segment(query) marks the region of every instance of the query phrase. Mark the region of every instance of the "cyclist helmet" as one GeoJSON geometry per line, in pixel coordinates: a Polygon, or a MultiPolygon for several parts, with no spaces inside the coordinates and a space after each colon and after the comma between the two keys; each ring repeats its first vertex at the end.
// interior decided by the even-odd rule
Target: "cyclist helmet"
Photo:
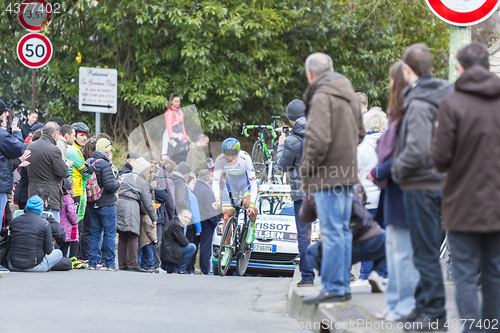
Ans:
{"type": "Polygon", "coordinates": [[[71,127],[74,128],[76,133],[84,133],[88,134],[90,133],[90,129],[89,128],[85,123],[81,122],[78,122],[73,124],[72,123],[71,127]]]}
{"type": "Polygon", "coordinates": [[[240,150],[240,144],[238,140],[234,138],[228,138],[222,142],[222,150],[224,155],[230,156],[234,156],[238,154],[240,150]]]}

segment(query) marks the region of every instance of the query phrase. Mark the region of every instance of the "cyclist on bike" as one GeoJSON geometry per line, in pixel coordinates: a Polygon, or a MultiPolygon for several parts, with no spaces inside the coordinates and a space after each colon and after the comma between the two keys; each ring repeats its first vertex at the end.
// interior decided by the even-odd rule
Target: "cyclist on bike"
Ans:
{"type": "Polygon", "coordinates": [[[224,215],[223,230],[229,218],[234,215],[234,208],[231,202],[229,195],[230,191],[234,199],[237,193],[241,193],[244,198],[243,205],[246,210],[251,222],[247,234],[246,243],[251,244],[255,238],[255,222],[257,218],[257,211],[255,208],[255,201],[257,196],[258,188],[252,161],[247,152],[240,150],[240,145],[239,141],[233,138],[228,138],[222,142],[222,149],[223,153],[218,156],[215,162],[214,177],[212,187],[216,200],[213,204],[213,209],[218,209],[221,204],[219,183],[222,171],[223,170],[227,171],[226,185],[223,191],[222,200],[222,207],[224,215]]]}

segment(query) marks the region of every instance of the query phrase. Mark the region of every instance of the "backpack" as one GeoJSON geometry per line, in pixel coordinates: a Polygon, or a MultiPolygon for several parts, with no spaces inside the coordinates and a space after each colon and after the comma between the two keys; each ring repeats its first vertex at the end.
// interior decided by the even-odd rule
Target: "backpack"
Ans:
{"type": "MultiPolygon", "coordinates": [[[[94,172],[89,179],[86,180],[86,192],[87,202],[91,203],[96,202],[100,198],[102,194],[102,190],[99,185],[97,180],[96,173],[94,172]]],[[[96,163],[103,159],[96,159],[90,166],[94,167],[96,163]]],[[[90,158],[87,162],[90,164],[90,158]]]]}

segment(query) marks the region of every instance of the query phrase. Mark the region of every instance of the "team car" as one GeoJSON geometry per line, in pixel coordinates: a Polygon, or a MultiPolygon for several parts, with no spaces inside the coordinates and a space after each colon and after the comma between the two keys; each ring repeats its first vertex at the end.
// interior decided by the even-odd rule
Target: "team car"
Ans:
{"type": "MultiPolygon", "coordinates": [[[[252,245],[252,250],[248,266],[246,272],[252,274],[256,274],[260,273],[278,275],[292,275],[300,260],[299,255],[297,239],[297,232],[294,214],[294,205],[290,195],[290,185],[278,185],[264,184],[259,187],[259,192],[255,206],[259,212],[256,224],[255,240],[252,245]]],[[[218,274],[218,254],[222,233],[222,219],[213,234],[213,266],[214,274],[218,274]]],[[[233,261],[230,270],[234,270],[237,261],[233,261]]],[[[243,214],[241,213],[239,217],[239,222],[243,224],[243,214]]]]}

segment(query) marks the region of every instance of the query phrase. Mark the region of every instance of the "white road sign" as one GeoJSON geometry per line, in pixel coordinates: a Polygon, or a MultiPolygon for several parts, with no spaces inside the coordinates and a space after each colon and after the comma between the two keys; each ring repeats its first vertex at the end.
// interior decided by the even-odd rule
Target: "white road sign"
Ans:
{"type": "Polygon", "coordinates": [[[469,26],[477,24],[485,20],[495,13],[498,8],[499,0],[426,0],[427,4],[433,13],[440,19],[449,24],[457,26],[469,26]]]}
{"type": "Polygon", "coordinates": [[[86,112],[95,112],[115,114],[117,111],[117,69],[112,69],[94,68],[80,67],[79,72],[79,110],[86,112]]]}

